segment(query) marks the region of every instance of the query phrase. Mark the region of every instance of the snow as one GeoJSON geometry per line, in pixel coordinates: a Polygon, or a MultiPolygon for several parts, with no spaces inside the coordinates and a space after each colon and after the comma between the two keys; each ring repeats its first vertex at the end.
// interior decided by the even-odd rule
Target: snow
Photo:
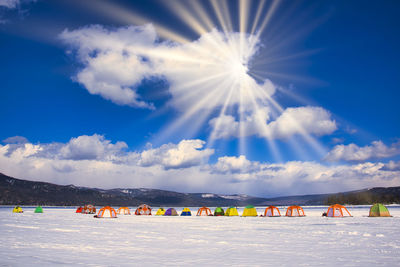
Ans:
{"type": "MultiPolygon", "coordinates": [[[[326,211],[328,207],[303,207],[307,216],[302,218],[279,217],[275,218],[255,217],[173,217],[122,215],[115,219],[96,219],[91,215],[75,214],[75,208],[44,208],[44,214],[34,214],[34,208],[24,208],[24,214],[13,214],[10,207],[0,208],[0,265],[13,266],[85,265],[98,266],[139,266],[173,265],[184,266],[188,265],[279,266],[397,266],[400,255],[400,206],[389,206],[392,218],[367,218],[369,206],[346,206],[354,217],[344,218],[331,218],[321,217],[322,212],[326,211]]],[[[263,213],[264,208],[257,207],[259,214],[263,213]]],[[[283,215],[287,207],[279,207],[283,215]]],[[[196,207],[191,209],[193,214],[197,211],[196,207]]],[[[177,212],[181,211],[183,207],[177,207],[177,212]]],[[[244,208],[239,208],[240,215],[244,208]]]]}
{"type": "Polygon", "coordinates": [[[246,200],[244,199],[248,198],[248,195],[220,195],[220,197],[227,199],[242,200],[246,200]]]}
{"type": "Polygon", "coordinates": [[[214,194],[202,194],[202,198],[213,198],[217,196],[214,194]]]}

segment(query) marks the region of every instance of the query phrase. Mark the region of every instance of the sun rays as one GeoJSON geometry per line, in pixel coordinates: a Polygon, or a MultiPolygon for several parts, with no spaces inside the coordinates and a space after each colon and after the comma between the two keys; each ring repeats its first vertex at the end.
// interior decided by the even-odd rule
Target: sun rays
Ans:
{"type": "MultiPolygon", "coordinates": [[[[133,52],[158,63],[153,75],[167,77],[172,98],[169,104],[180,111],[176,120],[169,124],[157,135],[159,139],[166,139],[180,132],[189,138],[195,136],[200,132],[208,131],[207,146],[211,147],[218,141],[222,139],[238,138],[239,154],[246,155],[246,137],[255,136],[264,139],[269,152],[276,162],[283,158],[276,143],[276,139],[287,139],[295,150],[302,150],[291,137],[280,133],[285,131],[272,124],[286,111],[274,96],[277,86],[268,79],[276,77],[294,80],[302,78],[285,73],[270,70],[274,63],[297,58],[307,54],[306,52],[283,56],[278,53],[262,53],[262,50],[271,51],[278,50],[281,44],[297,37],[296,33],[286,39],[280,38],[266,46],[262,40],[274,37],[265,34],[274,23],[274,19],[281,4],[280,0],[266,0],[254,1],[240,0],[236,1],[218,0],[207,1],[159,1],[180,23],[199,37],[194,40],[181,34],[177,31],[143,15],[108,2],[100,1],[96,8],[103,13],[113,16],[126,23],[140,25],[151,23],[162,39],[156,47],[132,47],[133,52]],[[231,127],[231,132],[227,132],[225,127],[231,127]],[[169,41],[163,44],[164,39],[169,41]]],[[[287,118],[297,136],[315,152],[322,155],[326,152],[324,148],[312,134],[303,127],[301,122],[287,118]]]]}

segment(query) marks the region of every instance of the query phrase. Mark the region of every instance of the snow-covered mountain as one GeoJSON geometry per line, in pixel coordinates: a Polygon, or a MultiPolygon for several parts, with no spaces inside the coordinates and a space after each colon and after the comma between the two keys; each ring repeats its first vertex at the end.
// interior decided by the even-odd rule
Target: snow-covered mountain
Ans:
{"type": "Polygon", "coordinates": [[[182,193],[157,189],[139,188],[133,188],[99,189],[95,188],[79,187],[72,185],[65,186],[42,182],[37,182],[18,179],[0,174],[0,205],[34,205],[38,204],[45,205],[82,205],[86,203],[92,203],[96,205],[120,205],[135,206],[144,203],[156,206],[160,205],[167,206],[199,206],[203,205],[212,206],[240,206],[249,204],[258,205],[264,203],[267,199],[243,195],[222,195],[207,193],[182,193]]]}
{"type": "Polygon", "coordinates": [[[131,189],[127,188],[107,189],[102,189],[82,187],[71,185],[59,185],[48,183],[23,180],[10,177],[0,173],[0,205],[36,205],[73,206],[91,203],[96,205],[135,206],[145,203],[156,206],[244,206],[249,204],[261,206],[272,205],[318,205],[338,203],[343,204],[370,204],[375,202],[392,203],[400,203],[400,187],[380,188],[374,188],[342,193],[296,196],[292,196],[273,198],[263,198],[250,196],[242,194],[236,194],[232,195],[208,193],[184,193],[155,189],[141,188],[131,189]]]}

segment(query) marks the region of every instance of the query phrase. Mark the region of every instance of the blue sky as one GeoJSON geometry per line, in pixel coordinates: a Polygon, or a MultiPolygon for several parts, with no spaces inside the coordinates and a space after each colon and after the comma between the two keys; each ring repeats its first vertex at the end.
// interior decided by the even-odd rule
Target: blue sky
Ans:
{"type": "Polygon", "coordinates": [[[343,191],[375,186],[399,186],[400,158],[400,111],[398,107],[400,75],[400,32],[398,15],[400,4],[396,1],[229,1],[224,8],[223,1],[169,1],[84,1],[34,1],[0,0],[0,49],[1,79],[0,136],[0,171],[20,178],[97,187],[151,187],[189,192],[243,193],[264,196],[343,191]]]}

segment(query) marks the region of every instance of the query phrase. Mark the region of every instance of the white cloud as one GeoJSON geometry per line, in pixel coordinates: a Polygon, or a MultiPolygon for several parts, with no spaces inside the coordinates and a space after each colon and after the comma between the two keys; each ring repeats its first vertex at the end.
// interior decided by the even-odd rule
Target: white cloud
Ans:
{"type": "Polygon", "coordinates": [[[214,129],[214,134],[213,138],[217,139],[224,138],[228,138],[232,136],[237,137],[239,136],[239,122],[235,120],[234,116],[228,115],[221,115],[221,116],[214,118],[209,121],[209,125],[214,129]]]}
{"type": "Polygon", "coordinates": [[[321,107],[299,107],[295,108],[286,108],[276,120],[270,121],[269,109],[259,109],[246,118],[242,122],[244,131],[240,132],[240,123],[233,116],[225,115],[212,119],[209,123],[212,127],[217,129],[215,132],[215,138],[224,138],[245,136],[256,135],[273,139],[283,139],[288,138],[294,135],[308,135],[312,134],[318,136],[329,134],[335,131],[337,128],[335,121],[331,119],[330,113],[321,107]]]}
{"type": "MultiPolygon", "coordinates": [[[[57,150],[50,154],[50,144],[35,144],[27,143],[10,152],[12,144],[0,145],[0,172],[19,178],[57,183],[104,188],[131,187],[141,187],[158,188],[186,192],[243,193],[251,195],[271,196],[293,194],[323,193],[338,192],[376,186],[397,186],[400,182],[400,171],[398,162],[381,163],[379,162],[328,166],[315,162],[307,162],[295,161],[274,164],[250,161],[245,156],[233,157],[226,156],[220,157],[215,164],[211,164],[206,161],[213,151],[204,149],[204,142],[199,140],[184,140],[177,144],[169,144],[160,147],[139,152],[128,152],[123,149],[118,152],[114,150],[113,157],[103,153],[101,149],[80,160],[73,152],[74,157],[67,158],[58,154],[61,148],[71,146],[78,140],[86,144],[91,142],[78,137],[65,144],[57,143],[57,150]],[[93,154],[100,155],[94,158],[93,154]],[[42,153],[47,150],[47,154],[42,153]]],[[[105,147],[112,145],[116,145],[100,137],[90,137],[98,140],[105,147]]]]}
{"type": "Polygon", "coordinates": [[[203,164],[207,162],[209,157],[214,153],[214,149],[205,149],[201,150],[206,142],[196,139],[198,140],[182,140],[178,145],[172,144],[168,144],[164,145],[159,148],[146,150],[141,153],[139,163],[140,165],[145,166],[160,165],[167,169],[172,168],[185,168],[189,167],[203,164]]]}
{"type": "MultiPolygon", "coordinates": [[[[76,161],[89,160],[93,160],[111,162],[118,164],[133,164],[143,166],[149,166],[158,165],[166,169],[175,168],[186,168],[207,163],[210,156],[214,153],[214,149],[203,149],[205,142],[201,140],[183,140],[177,144],[168,143],[158,148],[150,148],[139,153],[127,151],[128,145],[124,142],[120,141],[113,143],[101,135],[95,134],[90,136],[84,135],[75,138],[71,138],[66,144],[60,143],[39,144],[35,145],[30,143],[7,144],[5,147],[7,152],[6,156],[16,156],[19,158],[28,157],[32,157],[63,160],[72,160],[76,161]]],[[[64,167],[57,167],[56,169],[61,169],[64,167]]]]}
{"type": "Polygon", "coordinates": [[[364,161],[374,159],[378,159],[391,157],[400,154],[400,142],[394,143],[389,147],[381,141],[373,141],[371,144],[363,147],[359,147],[359,146],[353,143],[348,145],[337,145],[329,152],[325,158],[325,160],[330,161],[364,161]]]}
{"type": "Polygon", "coordinates": [[[153,108],[152,104],[141,100],[137,92],[137,88],[144,79],[159,77],[167,80],[169,84],[169,91],[172,96],[171,105],[182,111],[187,111],[197,106],[198,112],[202,109],[214,109],[225,104],[227,95],[230,95],[229,105],[233,106],[239,103],[245,106],[252,105],[252,100],[265,99],[275,92],[275,86],[267,79],[259,84],[247,74],[247,64],[257,52],[259,47],[257,36],[235,33],[223,33],[215,30],[204,34],[197,40],[184,44],[180,44],[169,42],[160,42],[153,26],[149,24],[142,26],[132,26],[113,29],[107,29],[98,25],[94,25],[71,31],[65,30],[60,36],[62,40],[70,45],[77,53],[79,61],[83,64],[83,69],[77,74],[76,79],[92,94],[97,94],[117,104],[143,108],[153,108]],[[201,100],[205,101],[202,105],[198,105],[201,100]],[[241,94],[237,93],[240,89],[241,94]]]}
{"type": "Polygon", "coordinates": [[[147,61],[141,53],[135,50],[151,49],[155,46],[155,42],[157,38],[154,28],[150,25],[144,26],[135,26],[119,28],[113,31],[97,25],[87,27],[74,31],[65,30],[60,36],[66,42],[77,48],[78,57],[84,67],[76,76],[77,81],[83,85],[92,94],[96,94],[117,104],[143,108],[152,108],[152,104],[142,101],[136,91],[137,87],[141,82],[145,78],[155,74],[153,68],[151,61],[147,61]]]}
{"type": "Polygon", "coordinates": [[[244,155],[240,155],[239,157],[231,156],[226,156],[218,158],[218,162],[214,165],[212,167],[212,171],[218,173],[222,173],[226,174],[231,173],[250,173],[259,170],[259,163],[257,162],[252,162],[247,159],[244,155]]]}
{"type": "Polygon", "coordinates": [[[160,78],[167,81],[171,98],[168,104],[182,112],[181,121],[197,117],[209,116],[216,110],[223,108],[225,113],[208,121],[213,130],[213,138],[223,138],[256,135],[261,137],[286,138],[296,134],[307,134],[322,135],[329,134],[336,130],[336,123],[330,117],[330,113],[319,107],[306,107],[286,108],[274,122],[272,114],[276,114],[276,102],[272,99],[277,87],[268,79],[258,82],[247,73],[251,59],[257,55],[260,45],[258,37],[241,33],[223,33],[216,30],[201,35],[199,39],[183,44],[160,42],[153,26],[149,24],[142,26],[133,26],[110,29],[97,25],[84,27],[73,31],[66,30],[59,36],[77,52],[77,56],[83,67],[76,76],[77,81],[83,85],[91,94],[97,94],[117,104],[135,107],[153,109],[154,105],[142,99],[138,92],[138,87],[146,79],[160,78]]]}
{"type": "Polygon", "coordinates": [[[72,138],[68,143],[60,147],[58,153],[58,157],[64,159],[80,160],[107,159],[112,159],[113,156],[117,155],[123,151],[123,149],[127,148],[127,144],[124,142],[117,142],[116,144],[112,144],[109,140],[107,140],[101,135],[95,134],[91,136],[84,135],[76,138],[72,138]]]}
{"type": "Polygon", "coordinates": [[[381,169],[381,170],[390,171],[400,171],[400,161],[394,162],[396,161],[390,161],[384,165],[381,169]]]}
{"type": "Polygon", "coordinates": [[[277,136],[281,138],[286,138],[291,136],[295,134],[301,134],[303,130],[305,133],[314,134],[318,136],[329,134],[336,130],[336,125],[335,121],[332,121],[330,117],[330,113],[324,109],[320,107],[299,107],[297,108],[289,108],[284,111],[276,120],[272,122],[268,125],[271,130],[272,136],[277,136]]]}
{"type": "Polygon", "coordinates": [[[17,7],[20,3],[20,1],[18,0],[0,0],[0,7],[4,7],[9,9],[13,9],[17,7]]]}
{"type": "MultiPolygon", "coordinates": [[[[169,90],[173,97],[173,106],[181,110],[189,109],[208,95],[214,96],[201,108],[212,109],[225,103],[226,97],[231,90],[239,90],[237,79],[254,89],[259,86],[259,90],[254,92],[257,99],[275,91],[274,86],[268,81],[260,86],[251,77],[246,74],[247,63],[258,50],[258,41],[255,36],[247,36],[237,33],[225,34],[215,30],[201,36],[198,40],[185,44],[179,44],[168,42],[160,42],[153,26],[149,24],[142,26],[131,26],[110,30],[98,25],[85,27],[74,31],[65,30],[60,36],[63,40],[77,50],[79,60],[85,67],[77,74],[77,79],[91,94],[97,94],[118,104],[146,108],[151,108],[152,104],[142,101],[137,93],[137,87],[145,78],[161,77],[166,78],[170,85],[169,90]]],[[[232,105],[239,103],[239,94],[232,94],[231,99],[232,105]]],[[[250,100],[249,96],[243,99],[250,100]]]]}
{"type": "Polygon", "coordinates": [[[108,161],[118,160],[121,155],[125,154],[124,150],[128,147],[125,142],[117,142],[113,144],[102,135],[95,134],[90,136],[84,135],[75,138],[71,138],[68,143],[61,143],[39,144],[37,152],[32,156],[54,159],[83,160],[110,160],[108,161]]]}

